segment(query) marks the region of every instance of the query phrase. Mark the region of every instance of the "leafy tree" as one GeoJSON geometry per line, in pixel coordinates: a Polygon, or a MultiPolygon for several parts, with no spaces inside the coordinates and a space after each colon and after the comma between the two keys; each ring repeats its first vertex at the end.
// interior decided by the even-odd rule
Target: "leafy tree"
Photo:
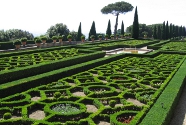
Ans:
{"type": "Polygon", "coordinates": [[[65,36],[65,40],[66,40],[66,36],[68,35],[70,31],[65,24],[61,23],[59,23],[55,24],[54,26],[52,26],[47,30],[46,35],[50,37],[51,39],[52,37],[53,36],[60,36],[64,35],[65,36]]]}
{"type": "Polygon", "coordinates": [[[124,35],[124,24],[122,20],[121,29],[121,35],[124,35]]]}
{"type": "Polygon", "coordinates": [[[110,40],[110,35],[112,34],[111,29],[110,19],[109,19],[107,28],[106,33],[107,35],[108,33],[108,37],[110,40]]]}
{"type": "Polygon", "coordinates": [[[78,29],[77,38],[76,40],[78,41],[81,41],[82,32],[81,31],[81,21],[78,29]]]}
{"type": "Polygon", "coordinates": [[[93,35],[95,36],[95,41],[97,38],[95,25],[95,22],[93,21],[89,34],[89,41],[92,39],[90,38],[92,34],[93,35]]]}
{"type": "Polygon", "coordinates": [[[122,1],[121,2],[117,2],[115,3],[109,4],[101,9],[101,12],[104,14],[109,14],[110,13],[116,16],[116,21],[114,29],[114,34],[116,37],[118,22],[118,17],[120,13],[123,14],[127,13],[128,12],[133,10],[133,6],[129,3],[122,1]]]}
{"type": "Polygon", "coordinates": [[[19,39],[25,37],[29,40],[32,40],[34,38],[33,34],[28,32],[29,31],[24,31],[20,29],[11,29],[4,31],[5,30],[0,30],[0,42],[3,41],[12,41],[16,39],[19,39]]]}
{"type": "Polygon", "coordinates": [[[137,5],[136,7],[134,17],[133,25],[132,32],[132,38],[137,39],[138,39],[139,35],[139,25],[138,18],[137,5]]]}

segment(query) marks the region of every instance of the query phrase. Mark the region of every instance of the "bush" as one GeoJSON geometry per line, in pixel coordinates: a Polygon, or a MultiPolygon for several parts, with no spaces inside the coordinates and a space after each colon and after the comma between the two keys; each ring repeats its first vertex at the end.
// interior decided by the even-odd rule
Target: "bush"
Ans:
{"type": "Polygon", "coordinates": [[[58,36],[58,39],[63,39],[64,35],[60,36],[58,36]]]}
{"type": "Polygon", "coordinates": [[[72,35],[69,34],[67,37],[67,39],[72,39],[72,35]]]}
{"type": "Polygon", "coordinates": [[[109,106],[113,108],[115,107],[116,101],[114,100],[110,100],[109,102],[109,106]]]}
{"type": "Polygon", "coordinates": [[[46,36],[42,36],[41,39],[42,40],[47,40],[47,37],[46,36]]]}
{"type": "Polygon", "coordinates": [[[37,43],[41,43],[42,42],[39,38],[34,41],[37,43]]]}
{"type": "Polygon", "coordinates": [[[95,38],[95,36],[93,35],[91,35],[90,38],[95,38]]]}
{"type": "Polygon", "coordinates": [[[57,36],[53,36],[52,39],[53,40],[57,40],[58,37],[57,36]]]}
{"type": "Polygon", "coordinates": [[[61,93],[59,92],[55,92],[54,94],[54,98],[59,98],[61,95],[61,93]]]}
{"type": "Polygon", "coordinates": [[[18,39],[16,39],[14,43],[14,45],[21,45],[21,41],[18,39]]]}
{"type": "Polygon", "coordinates": [[[8,112],[3,115],[3,119],[10,119],[12,116],[13,115],[9,112],[8,112]]]}
{"type": "Polygon", "coordinates": [[[26,42],[27,40],[27,38],[25,37],[23,38],[21,38],[21,42],[26,42]]]}

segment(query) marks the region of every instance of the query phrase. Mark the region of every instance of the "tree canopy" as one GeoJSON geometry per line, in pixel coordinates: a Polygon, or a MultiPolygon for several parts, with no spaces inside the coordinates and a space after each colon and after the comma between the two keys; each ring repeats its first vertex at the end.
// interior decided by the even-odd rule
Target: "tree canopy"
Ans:
{"type": "Polygon", "coordinates": [[[66,25],[62,23],[58,23],[56,24],[53,26],[52,26],[47,30],[46,35],[48,35],[51,39],[52,37],[53,36],[60,36],[65,35],[66,37],[69,33],[70,32],[66,25]]]}
{"type": "Polygon", "coordinates": [[[109,4],[101,9],[101,12],[104,14],[109,14],[110,13],[115,15],[120,14],[118,13],[124,14],[128,12],[133,10],[133,6],[129,3],[122,1],[121,2],[117,2],[115,3],[109,4]]]}
{"type": "Polygon", "coordinates": [[[109,4],[101,9],[101,12],[104,14],[112,14],[116,16],[116,21],[114,29],[114,34],[116,37],[118,22],[118,18],[119,14],[124,14],[128,12],[133,10],[133,6],[129,3],[122,1],[121,2],[117,2],[115,3],[109,4]]]}

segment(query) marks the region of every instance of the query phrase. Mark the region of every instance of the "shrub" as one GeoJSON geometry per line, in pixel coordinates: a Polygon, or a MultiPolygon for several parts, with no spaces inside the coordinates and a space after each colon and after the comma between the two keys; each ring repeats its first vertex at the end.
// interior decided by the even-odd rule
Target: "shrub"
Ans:
{"type": "Polygon", "coordinates": [[[37,43],[41,43],[42,42],[39,38],[34,41],[37,43]]]}
{"type": "Polygon", "coordinates": [[[85,39],[85,38],[84,34],[82,37],[81,35],[81,39],[85,39]]]}
{"type": "Polygon", "coordinates": [[[97,36],[100,38],[102,38],[102,35],[97,36]]]}
{"type": "Polygon", "coordinates": [[[22,39],[21,37],[21,42],[26,42],[27,40],[26,36],[25,38],[24,36],[22,39]]]}
{"type": "Polygon", "coordinates": [[[58,36],[58,39],[63,39],[64,35],[60,36],[58,36]]]}
{"type": "Polygon", "coordinates": [[[113,108],[115,107],[116,101],[114,100],[110,100],[109,102],[109,106],[113,108]]]}
{"type": "Polygon", "coordinates": [[[39,39],[43,40],[47,40],[47,37],[45,36],[43,36],[39,39]]]}
{"type": "Polygon", "coordinates": [[[61,93],[59,92],[55,92],[54,94],[54,98],[59,98],[61,95],[61,93]]]}
{"type": "Polygon", "coordinates": [[[52,39],[53,40],[57,40],[58,37],[57,36],[53,36],[52,39]]]}
{"type": "Polygon", "coordinates": [[[95,36],[93,35],[91,35],[90,38],[95,38],[95,36]]]}
{"type": "Polygon", "coordinates": [[[72,35],[69,34],[67,37],[68,39],[72,39],[72,35]]]}
{"type": "Polygon", "coordinates": [[[113,33],[111,36],[110,34],[110,37],[114,37],[113,33]]]}
{"type": "Polygon", "coordinates": [[[107,34],[104,36],[108,38],[110,36],[107,34]]]}
{"type": "Polygon", "coordinates": [[[21,41],[18,39],[16,39],[14,43],[14,45],[21,45],[21,41]]]}
{"type": "Polygon", "coordinates": [[[10,119],[12,116],[13,115],[9,112],[8,112],[4,114],[3,117],[5,119],[10,119]]]}

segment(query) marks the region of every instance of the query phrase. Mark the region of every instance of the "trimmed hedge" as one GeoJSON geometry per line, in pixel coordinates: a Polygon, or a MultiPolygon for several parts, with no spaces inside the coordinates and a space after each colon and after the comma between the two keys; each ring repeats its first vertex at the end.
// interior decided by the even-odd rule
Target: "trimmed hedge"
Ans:
{"type": "Polygon", "coordinates": [[[146,116],[140,124],[141,125],[148,125],[146,124],[155,125],[168,125],[172,117],[174,110],[179,99],[184,86],[186,81],[186,71],[185,73],[186,67],[186,60],[185,60],[177,72],[167,86],[155,103],[154,105],[147,114],[146,116]]]}
{"type": "MultiPolygon", "coordinates": [[[[0,72],[0,80],[1,78],[0,84],[8,82],[19,79],[35,75],[43,73],[65,67],[81,63],[91,60],[99,58],[104,57],[105,53],[106,52],[94,52],[96,53],[92,53],[80,56],[67,58],[62,60],[60,60],[49,62],[39,64],[35,65],[25,66],[27,67],[22,67],[15,69],[0,72]]],[[[85,52],[87,51],[82,51],[85,52]]]]}

